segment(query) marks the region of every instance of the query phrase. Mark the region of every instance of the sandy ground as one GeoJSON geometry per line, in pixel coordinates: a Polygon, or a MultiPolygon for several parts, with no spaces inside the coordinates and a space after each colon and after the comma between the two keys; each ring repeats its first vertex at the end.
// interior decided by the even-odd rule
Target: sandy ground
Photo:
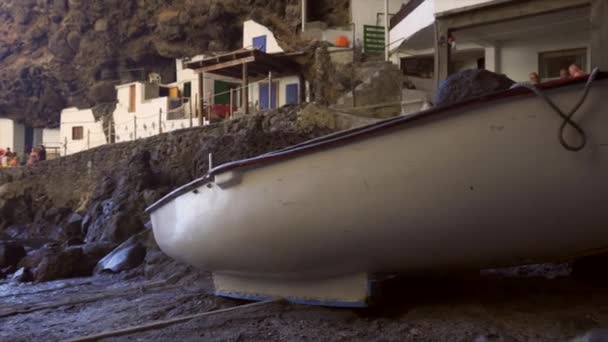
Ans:
{"type": "MultiPolygon", "coordinates": [[[[412,279],[402,278],[382,285],[383,295],[374,307],[361,310],[327,308],[275,303],[249,308],[243,308],[196,319],[162,328],[109,339],[110,341],[404,341],[566,341],[594,329],[608,326],[608,285],[599,283],[583,283],[570,277],[548,279],[535,277],[532,272],[485,272],[480,276],[412,279]]],[[[0,341],[55,341],[134,326],[155,321],[243,305],[248,303],[212,296],[211,278],[207,277],[195,284],[175,285],[147,281],[139,278],[124,280],[105,276],[33,285],[0,283],[0,341]]]]}

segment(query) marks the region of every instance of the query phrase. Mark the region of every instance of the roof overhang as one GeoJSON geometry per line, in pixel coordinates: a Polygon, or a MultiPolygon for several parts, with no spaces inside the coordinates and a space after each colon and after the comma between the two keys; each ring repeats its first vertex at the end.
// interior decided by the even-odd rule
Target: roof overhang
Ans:
{"type": "Polygon", "coordinates": [[[239,79],[242,78],[243,70],[243,65],[247,65],[247,71],[250,77],[266,77],[271,72],[277,76],[298,74],[300,70],[300,66],[292,60],[293,54],[268,54],[258,50],[238,50],[229,53],[206,58],[202,60],[186,63],[185,67],[193,70],[198,73],[211,73],[239,79]]]}

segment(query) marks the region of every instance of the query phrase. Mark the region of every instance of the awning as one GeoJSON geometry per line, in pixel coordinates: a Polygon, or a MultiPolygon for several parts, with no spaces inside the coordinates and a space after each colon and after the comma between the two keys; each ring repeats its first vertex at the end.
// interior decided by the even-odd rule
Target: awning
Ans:
{"type": "Polygon", "coordinates": [[[242,49],[229,53],[211,57],[198,61],[186,63],[186,68],[193,69],[196,73],[208,72],[229,77],[240,79],[242,76],[243,65],[247,63],[247,72],[252,77],[266,77],[271,72],[279,77],[282,76],[298,74],[300,70],[299,65],[291,60],[293,54],[268,54],[259,50],[246,50],[242,49]]]}

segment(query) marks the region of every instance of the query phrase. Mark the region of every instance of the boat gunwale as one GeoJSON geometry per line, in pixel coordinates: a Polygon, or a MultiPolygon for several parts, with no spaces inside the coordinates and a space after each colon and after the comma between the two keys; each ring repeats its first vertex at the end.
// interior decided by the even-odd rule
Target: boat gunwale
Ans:
{"type": "MultiPolygon", "coordinates": [[[[171,192],[147,208],[144,212],[151,214],[169,202],[185,193],[196,189],[213,181],[213,176],[239,168],[260,164],[273,162],[295,156],[313,152],[323,148],[333,147],[337,144],[363,137],[368,137],[371,133],[375,133],[381,130],[388,129],[407,123],[439,114],[443,114],[453,110],[525,95],[535,95],[532,90],[521,87],[517,87],[506,90],[485,95],[453,104],[433,108],[405,116],[399,116],[367,125],[333,133],[282,149],[271,152],[254,157],[239,160],[223,164],[211,169],[207,174],[180,187],[171,192]]],[[[562,88],[587,82],[589,75],[565,80],[556,80],[543,83],[536,86],[542,90],[549,90],[562,88]]],[[[599,72],[595,80],[603,80],[608,79],[608,72],[599,72]]]]}

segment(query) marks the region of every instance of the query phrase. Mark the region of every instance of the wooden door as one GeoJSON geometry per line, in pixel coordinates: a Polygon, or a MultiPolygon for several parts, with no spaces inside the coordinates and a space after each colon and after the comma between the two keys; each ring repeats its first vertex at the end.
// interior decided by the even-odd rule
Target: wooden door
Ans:
{"type": "Polygon", "coordinates": [[[129,110],[128,108],[129,113],[137,112],[136,111],[136,85],[131,85],[129,88],[129,110]]]}

